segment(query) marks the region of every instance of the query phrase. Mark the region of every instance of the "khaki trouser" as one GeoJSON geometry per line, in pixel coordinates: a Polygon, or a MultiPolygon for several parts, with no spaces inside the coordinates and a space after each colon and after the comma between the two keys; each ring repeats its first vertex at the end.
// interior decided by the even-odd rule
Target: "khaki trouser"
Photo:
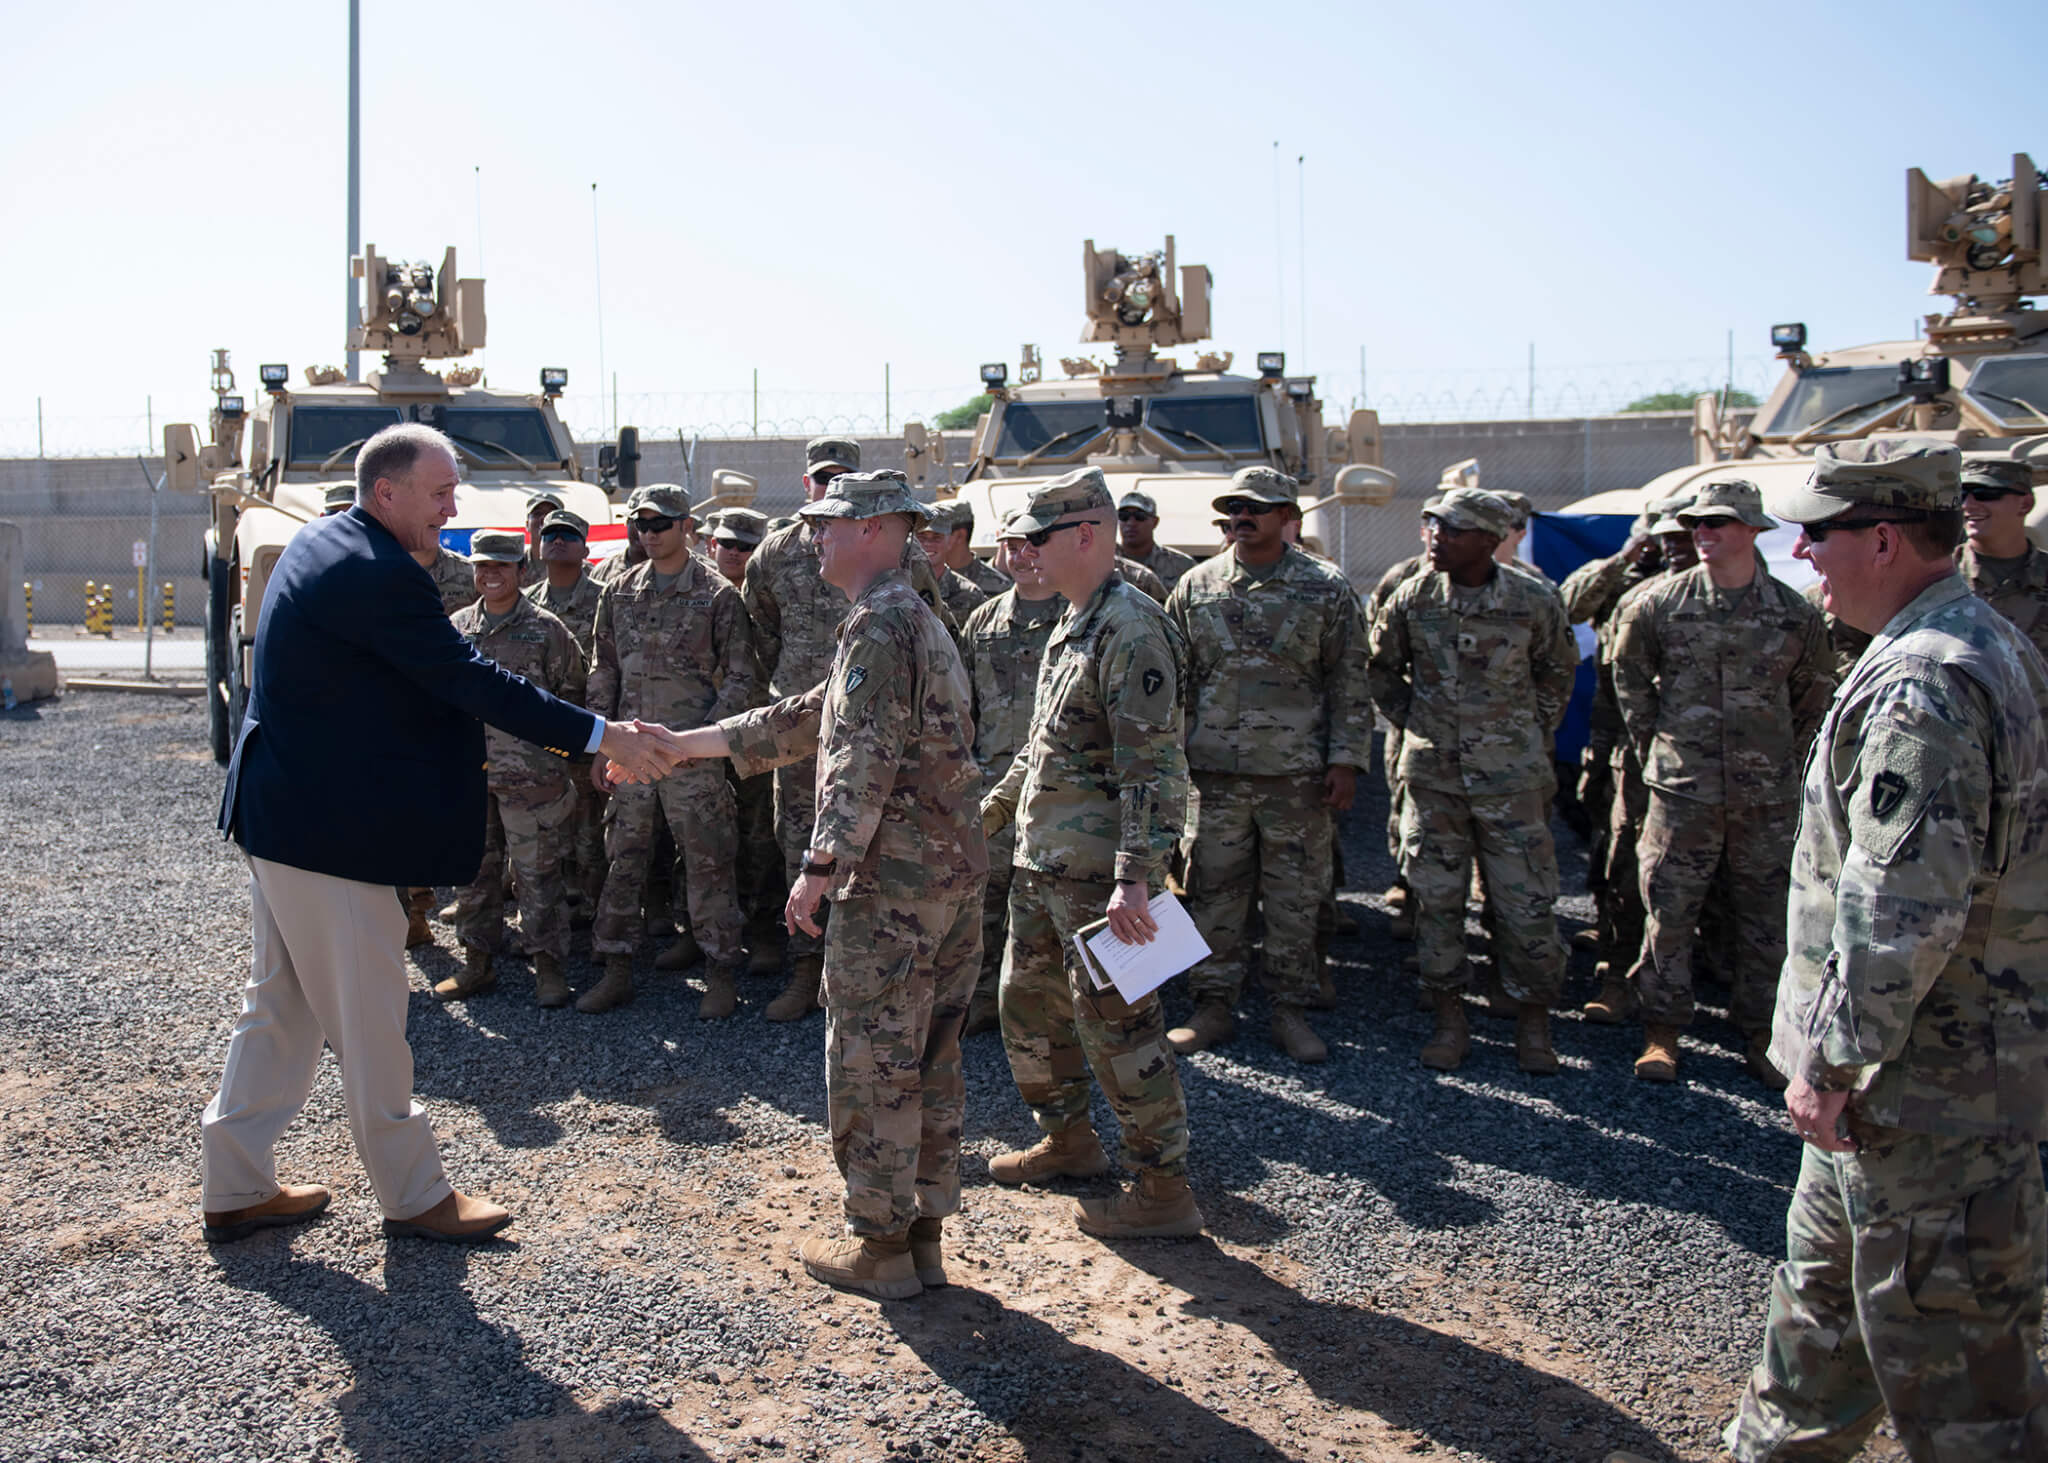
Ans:
{"type": "Polygon", "coordinates": [[[346,880],[251,857],[254,956],[240,1016],[233,1029],[219,1091],[202,1114],[203,1209],[225,1212],[264,1202],[279,1191],[272,1149],[309,1095],[324,1043],[337,1057],[352,1137],[385,1217],[406,1219],[424,1212],[451,1192],[426,1115],[412,1097],[413,1061],[405,1034],[409,985],[403,951],[407,917],[394,887],[346,880]]]}

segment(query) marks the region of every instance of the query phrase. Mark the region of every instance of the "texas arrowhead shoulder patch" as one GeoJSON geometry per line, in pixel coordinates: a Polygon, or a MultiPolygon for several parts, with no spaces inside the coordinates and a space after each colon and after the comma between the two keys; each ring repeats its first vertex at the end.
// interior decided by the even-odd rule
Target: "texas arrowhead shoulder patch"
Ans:
{"type": "Polygon", "coordinates": [[[1907,779],[1898,772],[1887,770],[1879,773],[1873,778],[1870,787],[1870,806],[1873,816],[1881,820],[1888,818],[1904,800],[1908,790],[1907,779]]]}
{"type": "Polygon", "coordinates": [[[848,670],[845,680],[845,691],[850,694],[858,689],[867,678],[868,668],[862,664],[854,664],[848,670]]]}

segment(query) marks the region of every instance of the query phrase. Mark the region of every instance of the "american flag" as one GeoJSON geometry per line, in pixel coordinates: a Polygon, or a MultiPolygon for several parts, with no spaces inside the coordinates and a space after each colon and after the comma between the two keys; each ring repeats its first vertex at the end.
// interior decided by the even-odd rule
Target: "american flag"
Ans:
{"type": "MultiPolygon", "coordinates": [[[[594,566],[624,550],[626,543],[626,530],[623,524],[602,524],[591,527],[587,539],[587,561],[594,566]]],[[[455,553],[466,556],[470,553],[472,536],[478,532],[494,531],[494,525],[479,525],[465,528],[443,528],[439,535],[442,546],[455,553]]],[[[524,534],[524,525],[507,526],[502,531],[524,534]]]]}

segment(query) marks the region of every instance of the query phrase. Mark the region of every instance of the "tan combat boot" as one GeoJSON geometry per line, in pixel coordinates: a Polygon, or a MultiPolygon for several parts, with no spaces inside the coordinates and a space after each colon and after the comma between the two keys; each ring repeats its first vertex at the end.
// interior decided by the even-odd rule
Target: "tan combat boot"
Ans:
{"type": "Polygon", "coordinates": [[[490,951],[473,946],[465,946],[465,967],[463,973],[437,982],[431,991],[435,999],[442,1002],[468,998],[478,994],[495,984],[496,978],[490,951]]]}
{"type": "Polygon", "coordinates": [[[1587,1021],[1604,1025],[1619,1025],[1632,1018],[1636,1008],[1635,994],[1623,971],[1619,973],[1608,962],[1600,962],[1595,971],[1601,982],[1599,993],[1581,1009],[1587,1021]]]}
{"type": "MultiPolygon", "coordinates": [[[[417,895],[408,900],[408,921],[404,945],[407,950],[429,946],[435,943],[433,934],[429,926],[425,905],[417,895]]],[[[425,892],[426,899],[431,899],[431,889],[425,892]]]]}
{"type": "Polygon", "coordinates": [[[557,958],[547,953],[538,953],[533,958],[537,1006],[551,1010],[567,1005],[570,999],[568,987],[557,958]]]}
{"type": "Polygon", "coordinates": [[[699,1006],[697,1014],[699,1020],[721,1020],[729,1018],[733,1014],[737,1004],[736,981],[738,971],[737,966],[707,965],[704,976],[706,989],[699,1006]]]}
{"type": "Polygon", "coordinates": [[[1559,1061],[1552,1045],[1549,1012],[1547,1005],[1532,1002],[1521,1004],[1515,1034],[1516,1059],[1521,1070],[1532,1075],[1555,1075],[1559,1069],[1559,1061]]]}
{"type": "Polygon", "coordinates": [[[1639,1079],[1665,1083],[1675,1082],[1677,1078],[1680,1040],[1678,1027],[1669,1025],[1645,1024],[1645,1048],[1634,1064],[1634,1074],[1639,1079]]]}
{"type": "Polygon", "coordinates": [[[789,982],[781,993],[770,1002],[764,1013],[766,1020],[781,1022],[800,1020],[818,1008],[819,990],[822,972],[822,955],[815,953],[793,956],[789,982]]]}
{"type": "Polygon", "coordinates": [[[806,1271],[826,1284],[888,1300],[913,1298],[922,1292],[906,1234],[894,1236],[858,1236],[816,1237],[804,1240],[798,1249],[806,1271]]]}
{"type": "Polygon", "coordinates": [[[780,973],[784,948],[782,939],[771,933],[763,931],[750,941],[748,973],[754,976],[773,976],[780,973]]]}
{"type": "Polygon", "coordinates": [[[913,1221],[909,1234],[910,1255],[919,1284],[928,1289],[944,1287],[948,1282],[943,1266],[942,1241],[943,1220],[939,1218],[922,1216],[913,1221]]]}
{"type": "Polygon", "coordinates": [[[999,1184],[1014,1186],[1030,1182],[1041,1182],[1054,1176],[1093,1177],[1109,1172],[1109,1161],[1100,1141],[1088,1122],[1080,1121],[1063,1130],[1045,1136],[1032,1148],[1000,1155],[989,1162],[990,1177],[999,1184]]]}
{"type": "Polygon", "coordinates": [[[1135,1183],[1106,1199],[1077,1200],[1074,1210],[1075,1223],[1085,1232],[1103,1238],[1189,1237],[1199,1235],[1205,1222],[1184,1175],[1169,1175],[1150,1169],[1143,1171],[1135,1183]]]}
{"type": "Polygon", "coordinates": [[[1196,1009],[1188,1025],[1175,1028],[1167,1033],[1167,1041],[1177,1053],[1188,1054],[1225,1044],[1234,1038],[1236,1027],[1234,1014],[1230,1006],[1219,999],[1204,997],[1198,999],[1196,1009]]]}
{"type": "Polygon", "coordinates": [[[600,1014],[632,1001],[635,994],[632,979],[632,958],[630,954],[610,953],[604,957],[605,972],[599,984],[584,993],[575,1003],[578,1011],[587,1014],[600,1014]]]}
{"type": "Polygon", "coordinates": [[[1320,1063],[1328,1059],[1326,1043],[1311,1029],[1300,1006],[1275,1003],[1271,1017],[1271,1040],[1276,1047],[1292,1060],[1307,1064],[1320,1063]]]}
{"type": "Polygon", "coordinates": [[[1774,1065],[1769,1056],[1771,1037],[1767,1030],[1750,1033],[1746,1039],[1745,1064],[1751,1075],[1770,1090],[1780,1092],[1786,1090],[1788,1083],[1786,1076],[1774,1065]]]}
{"type": "Polygon", "coordinates": [[[1430,995],[1436,1023],[1432,1037],[1419,1054],[1423,1066],[1440,1071],[1453,1071],[1459,1067],[1469,1053],[1470,1035],[1462,994],[1457,991],[1431,990],[1430,995]]]}
{"type": "Polygon", "coordinates": [[[962,1033],[963,1038],[969,1037],[1000,1028],[1000,1012],[997,994],[994,990],[985,991],[977,990],[972,996],[962,1033]]]}
{"type": "Polygon", "coordinates": [[[655,969],[667,972],[681,971],[692,968],[704,959],[701,948],[693,934],[687,931],[683,931],[654,958],[653,965],[655,969]]]}

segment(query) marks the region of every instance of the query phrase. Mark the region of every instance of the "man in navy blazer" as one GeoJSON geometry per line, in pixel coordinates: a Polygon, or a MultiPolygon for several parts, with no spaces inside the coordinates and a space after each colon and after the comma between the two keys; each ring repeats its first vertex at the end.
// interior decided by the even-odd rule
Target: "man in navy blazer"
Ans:
{"type": "Polygon", "coordinates": [[[323,1043],[337,1054],[353,1138],[392,1235],[478,1240],[511,1223],[506,1209],[457,1193],[443,1174],[432,1129],[412,1095],[412,1057],[405,1035],[409,983],[403,956],[405,886],[466,884],[481,863],[485,820],[485,722],[568,756],[599,750],[626,771],[659,777],[675,760],[646,733],[560,701],[477,656],[445,615],[431,576],[413,558],[453,515],[459,464],[448,438],[417,423],[382,430],[358,452],[355,506],[295,533],[273,571],[257,629],[252,697],[227,774],[219,827],[246,851],[252,875],[254,959],[219,1091],[202,1115],[204,1235],[217,1242],[313,1217],[330,1199],[323,1186],[278,1184],[272,1147],[308,1096],[323,1043]]]}

